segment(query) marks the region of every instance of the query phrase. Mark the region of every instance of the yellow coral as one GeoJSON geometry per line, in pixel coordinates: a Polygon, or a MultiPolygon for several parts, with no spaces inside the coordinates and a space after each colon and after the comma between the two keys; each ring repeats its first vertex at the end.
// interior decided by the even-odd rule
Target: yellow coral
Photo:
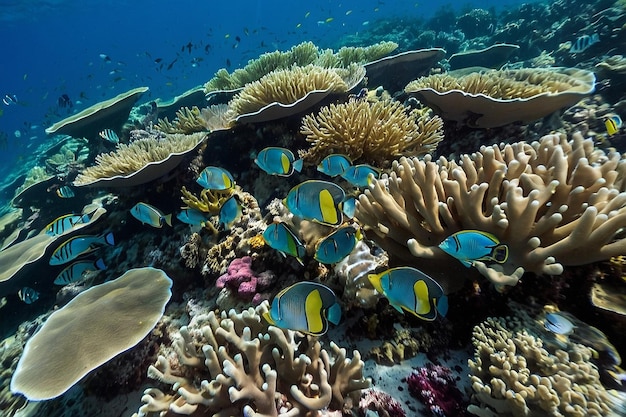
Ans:
{"type": "Polygon", "coordinates": [[[232,189],[220,191],[221,190],[215,190],[203,189],[200,194],[199,198],[189,191],[188,191],[184,185],[181,190],[182,195],[181,200],[189,207],[204,212],[212,214],[217,214],[222,204],[232,193],[232,189]]]}
{"type": "Polygon", "coordinates": [[[248,242],[250,246],[253,250],[257,250],[262,249],[265,245],[265,241],[261,233],[250,238],[249,238],[248,242]]]}
{"type": "Polygon", "coordinates": [[[407,110],[400,102],[391,100],[372,101],[353,99],[346,103],[334,104],[321,108],[317,114],[304,117],[300,131],[313,146],[306,152],[306,157],[317,162],[329,154],[338,153],[347,155],[354,161],[358,160],[381,166],[395,157],[402,156],[416,156],[432,152],[443,138],[443,122],[439,117],[421,113],[417,110],[407,110]]]}

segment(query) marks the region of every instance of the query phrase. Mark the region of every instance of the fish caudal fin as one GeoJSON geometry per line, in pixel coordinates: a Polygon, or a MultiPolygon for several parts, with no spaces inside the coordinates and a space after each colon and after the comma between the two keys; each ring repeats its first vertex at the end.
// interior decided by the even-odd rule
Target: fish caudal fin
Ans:
{"type": "Polygon", "coordinates": [[[294,161],[292,165],[294,171],[301,172],[301,171],[303,167],[303,159],[299,159],[295,161],[294,161]]]}
{"type": "Polygon", "coordinates": [[[103,239],[104,243],[109,244],[107,245],[113,246],[115,245],[114,236],[112,232],[110,232],[103,236],[103,239]]]}
{"type": "Polygon", "coordinates": [[[328,322],[329,321],[335,325],[338,325],[341,319],[341,314],[342,314],[340,305],[338,303],[334,303],[328,310],[327,315],[328,322]]]}
{"type": "Polygon", "coordinates": [[[163,219],[167,225],[171,227],[172,225],[172,215],[171,213],[162,217],[164,218],[163,219]]]}
{"type": "Polygon", "coordinates": [[[265,320],[271,325],[275,325],[275,322],[271,317],[270,313],[266,311],[262,315],[265,320]]]}
{"type": "Polygon", "coordinates": [[[106,268],[106,266],[102,258],[99,258],[94,264],[97,269],[101,270],[105,270],[106,268]]]}

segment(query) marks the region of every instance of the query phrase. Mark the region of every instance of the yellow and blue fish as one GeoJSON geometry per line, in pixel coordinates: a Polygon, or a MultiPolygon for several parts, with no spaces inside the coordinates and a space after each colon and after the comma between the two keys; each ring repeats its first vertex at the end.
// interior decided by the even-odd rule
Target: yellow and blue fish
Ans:
{"type": "Polygon", "coordinates": [[[61,198],[72,198],[76,195],[75,194],[71,187],[67,186],[60,186],[56,191],[57,196],[61,198]]]}
{"type": "Polygon", "coordinates": [[[345,226],[339,228],[318,242],[316,246],[314,258],[319,262],[325,264],[333,264],[339,262],[351,253],[357,243],[362,237],[360,231],[351,226],[345,226]]]}
{"type": "Polygon", "coordinates": [[[274,223],[268,226],[262,235],[264,240],[269,246],[278,251],[284,256],[289,255],[295,257],[301,265],[303,263],[302,258],[305,256],[306,250],[304,246],[294,233],[289,228],[283,221],[278,223],[274,223]]]}
{"type": "Polygon", "coordinates": [[[315,221],[324,224],[335,226],[341,224],[342,220],[342,213],[340,209],[340,205],[345,198],[345,193],[343,189],[337,185],[331,182],[316,180],[308,180],[297,185],[290,190],[287,196],[283,201],[284,205],[295,215],[307,220],[315,221]]]}
{"type": "Polygon", "coordinates": [[[69,230],[77,224],[90,222],[90,216],[86,214],[81,215],[71,214],[66,214],[57,218],[45,227],[45,233],[52,236],[60,235],[69,230]]]}
{"type": "Polygon", "coordinates": [[[570,320],[563,315],[558,312],[546,314],[544,321],[544,325],[546,329],[556,334],[561,335],[567,335],[571,334],[574,330],[575,326],[570,320]]]}
{"type": "Polygon", "coordinates": [[[375,180],[381,175],[379,170],[367,164],[358,164],[360,165],[349,166],[340,176],[349,182],[354,186],[361,188],[368,186],[372,182],[370,175],[371,174],[375,180]]]}
{"type": "Polygon", "coordinates": [[[609,136],[612,136],[619,132],[622,126],[622,119],[617,115],[610,115],[605,121],[605,127],[609,136]]]}
{"type": "Polygon", "coordinates": [[[317,170],[329,176],[334,177],[343,174],[351,165],[352,167],[352,162],[348,156],[341,154],[332,154],[325,157],[317,166],[317,170]]]}
{"type": "Polygon", "coordinates": [[[315,336],[324,335],[328,329],[328,321],[337,325],[341,318],[341,309],[332,290],[322,284],[311,282],[299,282],[282,290],[273,300],[269,311],[262,314],[269,324],[284,329],[288,329],[315,336]]]}
{"type": "Polygon", "coordinates": [[[69,262],[84,254],[92,252],[96,250],[103,245],[109,245],[113,246],[115,244],[113,234],[109,232],[109,233],[100,236],[82,235],[74,236],[61,244],[53,252],[49,261],[49,265],[61,265],[69,262]]]}
{"type": "Polygon", "coordinates": [[[301,172],[303,165],[303,160],[301,159],[295,160],[294,154],[288,149],[277,147],[266,147],[260,151],[254,161],[262,170],[271,175],[284,176],[288,176],[292,175],[294,171],[301,172]]]}
{"type": "Polygon", "coordinates": [[[208,217],[206,213],[192,208],[187,208],[180,211],[177,215],[177,219],[186,224],[194,226],[201,225],[208,221],[208,217]]]}
{"type": "Polygon", "coordinates": [[[196,182],[205,189],[216,190],[227,190],[234,187],[234,179],[231,173],[223,168],[212,166],[207,166],[201,173],[196,182]]]}
{"type": "Polygon", "coordinates": [[[355,213],[356,209],[356,204],[357,198],[353,195],[349,196],[347,196],[344,200],[341,205],[342,212],[350,219],[354,218],[355,213]]]}
{"type": "Polygon", "coordinates": [[[65,285],[79,281],[83,277],[86,272],[100,270],[105,270],[106,266],[102,258],[101,258],[96,261],[87,260],[74,262],[66,267],[58,274],[53,283],[57,285],[65,285]]]}
{"type": "Polygon", "coordinates": [[[225,230],[229,230],[236,221],[241,217],[242,213],[242,207],[237,196],[233,195],[224,202],[220,208],[219,213],[219,223],[223,225],[225,230]]]}
{"type": "Polygon", "coordinates": [[[453,234],[442,241],[439,246],[442,250],[460,261],[467,267],[471,267],[474,261],[486,261],[500,263],[504,263],[508,258],[509,250],[507,245],[500,242],[494,235],[484,232],[476,230],[465,230],[453,234]]]}
{"type": "Polygon", "coordinates": [[[386,270],[378,274],[369,274],[368,278],[376,290],[387,298],[391,306],[400,312],[408,312],[426,321],[433,321],[438,314],[445,318],[448,308],[448,300],[441,286],[433,279],[419,270],[409,267],[399,267],[386,270]]]}
{"type": "Polygon", "coordinates": [[[165,224],[172,226],[171,220],[172,214],[164,215],[158,208],[146,203],[140,202],[133,206],[130,210],[131,215],[138,220],[143,224],[147,224],[153,227],[158,228],[162,228],[164,223],[165,224]]]}
{"type": "Polygon", "coordinates": [[[30,287],[24,287],[18,291],[18,296],[20,300],[27,304],[31,304],[38,300],[40,295],[40,293],[32,288],[30,287]]]}

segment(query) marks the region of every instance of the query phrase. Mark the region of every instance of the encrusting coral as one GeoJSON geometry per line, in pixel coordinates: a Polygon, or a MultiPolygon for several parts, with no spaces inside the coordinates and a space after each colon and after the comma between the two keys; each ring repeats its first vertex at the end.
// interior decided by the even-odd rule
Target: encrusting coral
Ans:
{"type": "Polygon", "coordinates": [[[189,415],[199,412],[214,416],[240,415],[260,417],[279,416],[313,416],[317,410],[328,408],[340,409],[349,396],[356,401],[360,395],[360,390],[369,387],[370,381],[362,376],[363,363],[357,350],[352,359],[347,359],[345,350],[331,342],[329,352],[313,337],[299,337],[292,331],[269,326],[261,316],[270,307],[266,301],[259,306],[237,313],[233,310],[217,314],[213,312],[195,314],[188,326],[182,327],[173,345],[174,351],[169,358],[161,355],[156,364],[149,369],[148,376],[173,386],[176,394],[167,394],[155,388],[147,389],[141,400],[145,403],[135,416],[149,416],[168,411],[189,415]],[[195,379],[194,373],[203,379],[198,383],[195,379]]]}
{"type": "Polygon", "coordinates": [[[616,233],[626,225],[626,196],[625,187],[626,164],[618,152],[606,152],[595,149],[592,141],[577,133],[569,143],[564,135],[548,135],[533,143],[520,142],[506,145],[483,147],[476,153],[462,156],[460,161],[403,158],[393,163],[392,172],[375,181],[358,199],[356,216],[372,233],[374,239],[393,256],[425,258],[442,260],[447,259],[437,245],[447,237],[461,230],[475,229],[493,234],[510,248],[508,259],[501,265],[489,265],[475,260],[474,266],[499,288],[515,285],[525,270],[541,274],[557,275],[563,271],[563,265],[582,265],[626,253],[626,239],[616,239],[616,233]]]}
{"type": "MultiPolygon", "coordinates": [[[[200,132],[189,135],[179,134],[147,134],[127,144],[119,143],[115,151],[101,154],[96,157],[96,164],[83,170],[74,181],[74,185],[89,185],[99,181],[121,177],[127,179],[137,175],[140,171],[144,171],[149,179],[154,179],[167,173],[172,167],[164,162],[171,160],[172,155],[179,155],[190,151],[206,139],[206,133],[200,132]],[[146,170],[148,166],[155,167],[155,172],[150,175],[146,170]]],[[[128,185],[137,185],[129,182],[128,185]]]]}
{"type": "Polygon", "coordinates": [[[352,99],[347,102],[322,107],[318,113],[304,116],[300,131],[312,145],[305,153],[305,157],[319,163],[325,156],[335,153],[345,154],[354,161],[365,162],[381,167],[397,156],[417,156],[433,152],[438,144],[443,138],[443,121],[437,116],[422,113],[416,109],[408,110],[400,102],[393,100],[379,100],[372,102],[359,99],[352,99]]]}
{"type": "Polygon", "coordinates": [[[594,354],[591,348],[566,340],[561,347],[545,342],[541,335],[550,333],[534,322],[524,311],[519,310],[514,317],[488,319],[474,327],[472,341],[475,347],[474,360],[469,360],[474,403],[468,407],[468,411],[476,415],[485,417],[502,416],[599,416],[610,415],[610,397],[601,382],[598,370],[591,360],[594,354]]]}

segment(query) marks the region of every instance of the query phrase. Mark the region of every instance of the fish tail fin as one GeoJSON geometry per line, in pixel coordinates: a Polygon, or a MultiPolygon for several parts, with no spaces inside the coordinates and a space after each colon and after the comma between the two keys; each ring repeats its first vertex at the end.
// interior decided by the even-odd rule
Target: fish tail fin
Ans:
{"type": "Polygon", "coordinates": [[[164,216],[164,220],[167,225],[171,227],[172,225],[172,215],[171,213],[169,214],[164,216]]]}
{"type": "Polygon", "coordinates": [[[329,321],[335,325],[338,325],[341,319],[341,314],[342,314],[340,305],[338,303],[334,303],[328,310],[327,315],[328,322],[329,321]]]}
{"type": "Polygon", "coordinates": [[[507,261],[509,253],[509,250],[508,245],[502,243],[493,248],[492,257],[494,261],[501,264],[507,261]]]}
{"type": "Polygon", "coordinates": [[[105,270],[106,268],[106,266],[103,259],[101,258],[99,258],[94,264],[97,269],[100,270],[105,270]]]}
{"type": "Polygon", "coordinates": [[[449,305],[448,301],[448,297],[444,294],[437,301],[437,310],[439,314],[443,317],[445,317],[448,311],[449,305]]]}
{"type": "Polygon", "coordinates": [[[113,246],[115,245],[114,236],[112,232],[108,232],[107,234],[103,236],[103,239],[104,243],[109,244],[107,245],[113,246]]]}
{"type": "Polygon", "coordinates": [[[299,159],[295,161],[294,161],[292,165],[294,170],[300,173],[303,167],[303,159],[299,159]]]}

